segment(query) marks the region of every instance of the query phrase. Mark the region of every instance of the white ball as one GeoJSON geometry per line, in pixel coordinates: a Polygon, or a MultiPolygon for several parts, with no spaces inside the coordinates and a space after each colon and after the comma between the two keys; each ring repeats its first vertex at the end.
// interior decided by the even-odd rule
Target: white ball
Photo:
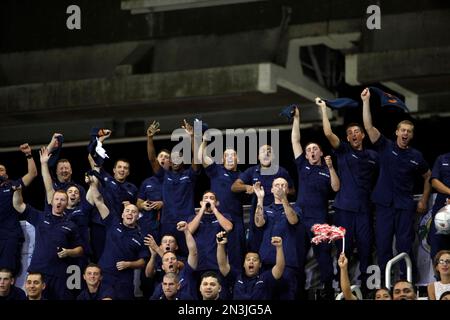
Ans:
{"type": "Polygon", "coordinates": [[[434,219],[435,227],[437,231],[437,234],[450,234],[450,205],[446,205],[437,212],[434,219]]]}

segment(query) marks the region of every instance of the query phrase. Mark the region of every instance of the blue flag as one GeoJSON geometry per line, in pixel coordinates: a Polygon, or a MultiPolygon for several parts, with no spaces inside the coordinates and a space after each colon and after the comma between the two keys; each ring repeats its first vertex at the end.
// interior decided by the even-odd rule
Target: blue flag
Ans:
{"type": "Polygon", "coordinates": [[[48,167],[54,167],[59,159],[64,139],[62,135],[56,137],[56,144],[53,150],[48,150],[51,154],[49,159],[48,162],[48,167]]]}
{"type": "Polygon", "coordinates": [[[403,101],[402,101],[397,97],[391,94],[385,92],[378,88],[374,87],[369,87],[370,91],[376,93],[380,98],[380,103],[382,107],[387,106],[393,106],[399,108],[406,113],[410,113],[408,108],[403,101]]]}
{"type": "Polygon", "coordinates": [[[107,159],[108,157],[99,140],[97,139],[101,136],[107,135],[107,133],[106,129],[92,128],[90,132],[90,140],[89,144],[87,148],[89,153],[92,157],[94,161],[98,166],[102,166],[106,157],[107,159]]]}
{"type": "Polygon", "coordinates": [[[299,106],[295,104],[291,104],[283,108],[279,115],[282,116],[286,117],[288,120],[292,120],[295,114],[295,108],[299,106]]]}
{"type": "Polygon", "coordinates": [[[359,106],[359,103],[356,101],[352,99],[348,98],[336,98],[338,99],[328,100],[323,99],[328,107],[332,109],[355,108],[359,106]]]}

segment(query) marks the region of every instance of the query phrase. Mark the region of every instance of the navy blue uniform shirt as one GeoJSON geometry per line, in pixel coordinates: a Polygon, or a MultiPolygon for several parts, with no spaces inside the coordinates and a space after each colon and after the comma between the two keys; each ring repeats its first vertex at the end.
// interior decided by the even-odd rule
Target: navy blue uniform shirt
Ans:
{"type": "Polygon", "coordinates": [[[200,172],[200,170],[196,171],[190,167],[179,172],[175,172],[170,170],[165,170],[161,168],[156,174],[158,178],[163,176],[163,185],[162,189],[164,205],[161,217],[161,223],[176,223],[180,221],[186,220],[195,213],[194,195],[195,183],[200,172]]]}
{"type": "Polygon", "coordinates": [[[242,221],[243,210],[242,207],[242,194],[232,192],[231,189],[232,184],[239,178],[240,171],[234,171],[228,170],[222,165],[220,165],[213,163],[204,169],[211,182],[210,190],[217,195],[219,202],[218,210],[222,213],[226,213],[230,214],[235,222],[242,221]]]}
{"type": "MultiPolygon", "coordinates": [[[[273,181],[278,178],[284,178],[288,183],[288,187],[291,188],[293,187],[293,181],[289,174],[287,170],[280,166],[276,174],[272,175],[263,175],[261,171],[261,165],[256,165],[249,168],[240,174],[239,177],[245,184],[253,186],[255,183],[259,181],[264,189],[265,193],[264,200],[264,206],[270,205],[274,200],[273,194],[269,191],[271,190],[273,181]]],[[[256,195],[254,198],[254,203],[256,203],[256,195]]]]}
{"type": "MultiPolygon", "coordinates": [[[[200,221],[199,226],[193,235],[197,245],[198,253],[198,261],[197,270],[199,271],[212,270],[210,269],[218,270],[217,255],[217,251],[216,234],[223,230],[214,214],[203,214],[203,215],[200,221]]],[[[230,216],[224,213],[221,214],[231,222],[233,221],[230,216]]],[[[188,221],[190,222],[196,217],[194,216],[188,221]]]]}
{"type": "Polygon", "coordinates": [[[109,298],[114,299],[114,291],[110,286],[106,286],[101,283],[95,293],[90,293],[88,289],[87,288],[85,289],[78,295],[77,300],[82,300],[86,301],[91,300],[102,300],[106,298],[109,298]]]}
{"type": "Polygon", "coordinates": [[[298,267],[298,263],[296,245],[297,245],[296,240],[297,226],[300,224],[291,225],[288,221],[282,204],[278,204],[272,203],[272,204],[264,208],[264,215],[265,223],[263,227],[263,239],[261,243],[259,254],[263,264],[272,265],[272,266],[276,264],[276,248],[271,243],[271,238],[275,236],[283,238],[283,249],[286,262],[286,266],[293,267],[298,267]]]}
{"type": "Polygon", "coordinates": [[[381,135],[374,145],[379,154],[380,162],[380,171],[376,185],[372,195],[372,199],[374,203],[386,206],[393,206],[398,209],[412,210],[415,205],[413,198],[413,188],[415,175],[423,175],[429,170],[429,166],[424,159],[421,152],[411,147],[404,149],[398,147],[396,141],[392,141],[381,135]]]}
{"type": "Polygon", "coordinates": [[[306,207],[313,210],[305,210],[302,214],[304,217],[325,219],[328,209],[328,201],[331,191],[331,178],[329,170],[325,164],[319,165],[311,165],[303,152],[300,156],[295,159],[295,163],[297,167],[298,177],[298,190],[296,206],[301,208],[306,207]]]}
{"type": "Polygon", "coordinates": [[[125,282],[133,283],[134,270],[129,268],[121,271],[117,270],[116,264],[120,261],[135,261],[141,258],[145,259],[149,255],[147,247],[143,244],[143,238],[138,228],[131,228],[127,227],[121,223],[119,218],[113,214],[109,214],[107,218],[103,220],[106,228],[106,235],[105,248],[99,262],[102,270],[121,278],[125,282]]]}
{"type": "Polygon", "coordinates": [[[26,209],[23,213],[27,221],[35,227],[35,246],[30,264],[28,270],[30,272],[39,272],[45,274],[59,276],[66,276],[66,270],[71,260],[66,258],[60,259],[57,254],[59,248],[64,248],[71,249],[83,245],[78,229],[75,223],[69,220],[66,215],[60,216],[56,216],[49,212],[42,212],[35,209],[29,205],[26,205],[26,209]]]}
{"type": "MultiPolygon", "coordinates": [[[[441,182],[448,187],[450,187],[450,152],[439,156],[436,160],[434,164],[432,172],[431,179],[437,179],[441,182]]],[[[439,211],[446,203],[446,199],[450,197],[450,195],[443,194],[438,192],[433,208],[433,212],[439,211]]]]}
{"type": "Polygon", "coordinates": [[[12,238],[23,238],[23,233],[19,221],[19,213],[13,208],[12,201],[14,190],[12,189],[12,185],[16,185],[23,184],[22,179],[20,179],[15,181],[7,180],[0,184],[0,240],[12,238]]]}
{"type": "Polygon", "coordinates": [[[375,151],[366,149],[360,150],[353,149],[349,143],[341,141],[338,148],[333,151],[337,157],[338,171],[340,182],[340,188],[335,198],[334,207],[344,210],[356,212],[364,211],[368,209],[372,188],[374,184],[374,176],[378,169],[379,162],[378,155],[375,151]]]}
{"type": "MultiPolygon", "coordinates": [[[[277,280],[273,277],[272,270],[268,270],[263,272],[258,275],[251,278],[247,277],[244,273],[237,275],[231,272],[227,275],[227,279],[229,277],[236,280],[234,282],[233,295],[233,300],[268,300],[272,298],[272,291],[275,285],[277,280]]],[[[226,281],[234,281],[230,279],[229,279],[226,281]]]]}

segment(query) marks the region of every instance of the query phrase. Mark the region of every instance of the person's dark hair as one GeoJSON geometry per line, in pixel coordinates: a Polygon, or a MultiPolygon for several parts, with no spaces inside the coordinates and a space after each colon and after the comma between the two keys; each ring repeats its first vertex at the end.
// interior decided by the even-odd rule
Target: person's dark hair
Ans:
{"type": "Polygon", "coordinates": [[[102,270],[101,268],[98,264],[94,263],[93,264],[92,262],[88,264],[85,269],[84,272],[85,273],[88,268],[90,268],[94,267],[98,269],[99,269],[100,273],[101,276],[102,274],[102,270]]]}
{"type": "Polygon", "coordinates": [[[168,154],[170,158],[170,156],[171,152],[167,149],[163,148],[165,149],[161,149],[158,153],[157,156],[159,156],[159,154],[163,153],[163,152],[168,154]]]}
{"type": "Polygon", "coordinates": [[[62,158],[58,160],[56,164],[57,165],[60,163],[66,162],[70,164],[70,161],[66,158],[62,158]]]}
{"type": "Polygon", "coordinates": [[[44,283],[46,282],[46,280],[43,274],[39,272],[30,272],[28,273],[26,278],[28,278],[28,276],[32,275],[36,275],[40,276],[41,281],[44,283]]]}
{"type": "Polygon", "coordinates": [[[318,146],[321,152],[322,151],[323,153],[323,149],[322,147],[319,143],[312,141],[311,141],[306,144],[304,149],[306,150],[309,145],[314,144],[318,146]]]}
{"type": "Polygon", "coordinates": [[[210,277],[215,278],[220,284],[220,279],[217,273],[218,272],[210,271],[206,271],[208,272],[204,272],[201,276],[200,281],[200,283],[204,280],[202,279],[210,277]]]}
{"type": "Polygon", "coordinates": [[[129,160],[125,158],[121,158],[117,159],[114,163],[114,167],[113,165],[114,169],[119,161],[120,161],[124,162],[128,164],[129,168],[131,168],[131,165],[129,160]]]}
{"type": "Polygon", "coordinates": [[[362,133],[365,133],[365,131],[363,127],[363,126],[358,123],[354,122],[347,124],[345,128],[345,132],[347,132],[347,130],[351,127],[358,127],[362,133]]]}

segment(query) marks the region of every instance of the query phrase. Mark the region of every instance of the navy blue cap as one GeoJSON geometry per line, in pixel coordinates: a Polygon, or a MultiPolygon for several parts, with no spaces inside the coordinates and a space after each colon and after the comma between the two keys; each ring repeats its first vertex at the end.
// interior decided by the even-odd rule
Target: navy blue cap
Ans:
{"type": "Polygon", "coordinates": [[[348,98],[336,98],[338,99],[329,100],[323,99],[323,100],[329,108],[334,109],[353,108],[355,108],[359,106],[359,103],[356,101],[352,99],[348,98]]]}
{"type": "Polygon", "coordinates": [[[283,108],[279,115],[282,116],[286,117],[289,121],[292,120],[295,114],[295,108],[298,108],[298,105],[296,104],[292,104],[283,108]]]}
{"type": "Polygon", "coordinates": [[[54,149],[53,150],[49,150],[49,153],[51,153],[50,157],[48,161],[48,166],[50,167],[54,167],[59,159],[64,139],[62,135],[56,137],[56,145],[54,149]]]}
{"type": "Polygon", "coordinates": [[[382,107],[387,106],[393,106],[405,112],[405,113],[409,113],[409,110],[405,103],[402,101],[397,97],[391,94],[387,93],[380,89],[375,87],[369,87],[370,91],[376,93],[380,98],[380,103],[382,107]]]}

